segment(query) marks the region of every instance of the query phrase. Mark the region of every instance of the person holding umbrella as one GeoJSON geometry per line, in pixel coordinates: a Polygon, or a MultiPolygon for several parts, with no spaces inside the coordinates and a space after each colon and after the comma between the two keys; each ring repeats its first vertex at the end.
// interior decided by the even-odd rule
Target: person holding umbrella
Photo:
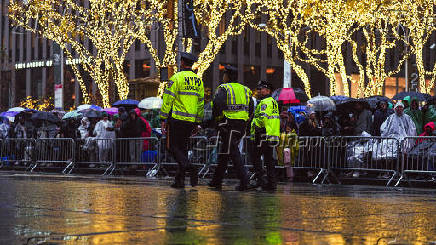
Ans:
{"type": "Polygon", "coordinates": [[[190,53],[180,53],[181,59],[181,65],[182,71],[178,72],[171,77],[167,87],[164,92],[163,97],[163,102],[161,110],[161,125],[162,133],[167,135],[167,149],[172,153],[178,164],[178,169],[175,180],[171,187],[176,188],[184,188],[185,182],[185,174],[186,170],[190,170],[190,178],[191,186],[196,186],[198,183],[198,173],[195,167],[189,163],[188,154],[188,144],[190,136],[197,133],[198,124],[202,122],[204,114],[204,85],[202,79],[192,71],[192,65],[198,59],[190,53]]]}
{"type": "Polygon", "coordinates": [[[217,89],[213,100],[212,111],[212,115],[217,124],[218,135],[223,143],[218,154],[218,166],[211,182],[209,186],[217,188],[221,188],[222,181],[226,171],[228,162],[231,159],[237,175],[240,181],[240,185],[236,189],[242,191],[247,189],[248,181],[246,171],[241,160],[241,156],[238,146],[245,133],[246,126],[250,116],[253,106],[252,94],[249,88],[236,82],[237,78],[237,68],[227,65],[224,72],[223,83],[217,89]]]}

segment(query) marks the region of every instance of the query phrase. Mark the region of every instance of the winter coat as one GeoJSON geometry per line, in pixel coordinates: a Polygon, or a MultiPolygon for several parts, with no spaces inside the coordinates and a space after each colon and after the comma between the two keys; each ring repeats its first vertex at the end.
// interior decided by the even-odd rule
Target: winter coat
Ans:
{"type": "Polygon", "coordinates": [[[383,110],[379,109],[375,111],[374,116],[374,121],[372,127],[372,135],[375,136],[380,136],[381,134],[380,128],[383,123],[390,115],[394,113],[395,112],[391,109],[389,109],[383,110]]]}
{"type": "Polygon", "coordinates": [[[372,124],[372,115],[370,111],[366,109],[364,109],[358,116],[358,118],[356,122],[356,125],[354,129],[354,134],[357,135],[361,135],[363,131],[364,132],[370,133],[371,132],[372,124]]]}

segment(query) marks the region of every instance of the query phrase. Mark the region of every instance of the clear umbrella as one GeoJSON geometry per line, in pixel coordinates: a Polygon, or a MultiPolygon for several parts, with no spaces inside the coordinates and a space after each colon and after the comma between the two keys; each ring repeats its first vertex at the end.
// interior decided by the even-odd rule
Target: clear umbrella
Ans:
{"type": "Polygon", "coordinates": [[[14,112],[21,112],[27,110],[25,108],[19,107],[13,107],[15,108],[11,108],[7,111],[14,112]]]}
{"type": "Polygon", "coordinates": [[[324,96],[317,96],[315,97],[314,97],[307,102],[307,105],[314,111],[334,111],[336,110],[336,106],[333,100],[328,97],[324,96]]]}
{"type": "Polygon", "coordinates": [[[93,110],[100,111],[104,110],[100,107],[96,105],[91,105],[86,104],[78,106],[77,110],[78,112],[88,110],[93,110]]]}
{"type": "Polygon", "coordinates": [[[148,97],[150,98],[143,99],[138,105],[139,108],[144,109],[160,109],[162,106],[162,99],[158,97],[148,97]]]}

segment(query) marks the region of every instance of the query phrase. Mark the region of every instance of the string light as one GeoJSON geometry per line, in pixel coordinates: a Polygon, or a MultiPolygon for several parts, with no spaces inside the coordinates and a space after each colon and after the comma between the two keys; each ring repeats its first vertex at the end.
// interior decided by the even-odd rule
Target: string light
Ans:
{"type": "MultiPolygon", "coordinates": [[[[59,44],[69,57],[73,57],[72,50],[76,53],[83,62],[80,64],[84,71],[88,73],[97,85],[102,98],[103,107],[110,107],[109,94],[109,82],[115,82],[120,99],[127,99],[129,91],[128,82],[123,70],[123,66],[127,53],[134,42],[136,33],[144,33],[149,30],[155,17],[153,6],[161,6],[161,1],[153,0],[149,1],[141,0],[118,1],[114,0],[89,0],[89,6],[81,5],[72,0],[48,0],[44,1],[30,0],[25,4],[21,1],[11,0],[9,6],[9,15],[15,24],[40,35],[59,44]],[[88,39],[95,51],[93,53],[87,48],[88,39]]],[[[84,101],[89,102],[89,96],[78,67],[72,66],[74,72],[82,90],[84,101]]]]}
{"type": "MultiPolygon", "coordinates": [[[[436,69],[433,64],[433,71],[426,71],[423,62],[424,45],[435,30],[435,0],[424,0],[420,1],[408,0],[397,1],[381,0],[365,0],[357,1],[335,0],[326,1],[304,0],[254,0],[249,2],[249,11],[256,16],[250,24],[254,28],[260,31],[264,31],[276,39],[278,48],[284,53],[284,58],[294,65],[298,62],[309,64],[326,75],[330,80],[330,94],[334,95],[342,92],[347,96],[349,92],[348,81],[358,84],[357,96],[367,96],[382,94],[385,80],[390,77],[399,73],[404,63],[411,55],[416,54],[417,67],[420,80],[420,91],[429,93],[434,86],[436,69]],[[341,51],[348,43],[352,48],[352,58],[360,73],[359,79],[355,80],[352,76],[347,74],[348,67],[345,61],[347,53],[341,51]],[[409,45],[411,50],[402,54],[394,67],[388,68],[386,64],[388,52],[402,45],[409,45]],[[410,41],[399,35],[396,29],[400,23],[410,30],[410,41]],[[325,42],[321,49],[312,47],[311,42],[315,34],[325,42]],[[339,72],[344,91],[338,91],[336,84],[336,76],[339,72]],[[266,16],[267,23],[263,28],[259,28],[258,23],[261,16],[266,16]],[[357,41],[352,38],[358,33],[363,34],[363,40],[357,41]],[[431,77],[429,85],[425,81],[425,77],[431,77]]],[[[305,90],[309,95],[310,87],[306,72],[296,65],[294,69],[305,85],[305,90]]]]}
{"type": "MultiPolygon", "coordinates": [[[[404,64],[411,56],[415,55],[418,74],[420,91],[429,93],[433,87],[436,79],[436,66],[424,67],[424,54],[427,41],[436,29],[435,0],[331,0],[327,1],[307,0],[193,0],[196,18],[208,40],[204,49],[200,52],[198,61],[194,65],[200,77],[215,59],[225,42],[232,36],[240,35],[247,25],[259,31],[265,32],[276,40],[277,46],[303,83],[306,92],[310,97],[311,91],[309,77],[303,65],[308,65],[323,73],[330,81],[330,95],[340,94],[349,95],[349,82],[357,85],[357,96],[368,96],[382,93],[386,79],[399,73],[404,64]],[[406,44],[409,52],[400,53],[398,62],[392,67],[386,65],[389,52],[396,50],[406,44]],[[356,79],[346,72],[350,70],[349,64],[357,66],[360,78],[356,79]],[[314,36],[322,40],[321,47],[316,47],[312,44],[314,36]],[[408,34],[409,39],[399,34],[400,23],[408,34]],[[341,77],[342,91],[337,86],[337,74],[341,77]],[[342,51],[348,44],[351,48],[351,54],[342,51]],[[349,54],[354,62],[346,62],[349,54]],[[356,41],[356,34],[360,35],[361,39],[356,41]],[[426,84],[426,78],[430,78],[430,83],[426,84]],[[259,22],[266,23],[260,27],[259,22]]],[[[176,0],[89,0],[89,6],[83,6],[72,0],[29,0],[26,5],[17,0],[11,0],[9,8],[11,18],[17,25],[39,34],[60,44],[69,59],[73,58],[73,49],[83,63],[71,65],[79,83],[85,100],[89,101],[89,94],[81,76],[79,66],[93,78],[99,88],[105,107],[109,102],[109,82],[114,79],[120,99],[126,98],[129,90],[127,80],[123,70],[123,63],[127,53],[134,41],[138,40],[146,45],[157,68],[168,67],[175,69],[178,46],[178,5],[176,0]],[[153,44],[151,32],[158,30],[163,34],[165,46],[162,57],[158,57],[158,50],[153,44]],[[84,39],[89,39],[96,51],[90,52],[86,47],[84,39]]],[[[192,39],[187,38],[181,42],[187,52],[192,51],[192,39]]]]}
{"type": "Polygon", "coordinates": [[[247,5],[246,1],[234,0],[194,0],[194,12],[199,24],[204,28],[204,32],[206,33],[208,41],[204,49],[199,53],[198,60],[192,67],[197,70],[197,73],[200,77],[208,69],[210,65],[215,59],[225,42],[232,36],[240,35],[245,28],[247,24],[254,16],[246,13],[247,5]]]}
{"type": "Polygon", "coordinates": [[[39,111],[46,111],[54,107],[53,102],[53,98],[51,97],[39,99],[34,98],[30,96],[27,97],[19,103],[19,106],[24,108],[31,109],[39,111]]]}

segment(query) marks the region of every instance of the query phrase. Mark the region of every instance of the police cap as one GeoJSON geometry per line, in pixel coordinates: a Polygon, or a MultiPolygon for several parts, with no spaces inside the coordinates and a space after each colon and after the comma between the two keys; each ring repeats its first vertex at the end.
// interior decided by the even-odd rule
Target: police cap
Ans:
{"type": "Polygon", "coordinates": [[[237,67],[235,67],[231,65],[228,65],[224,66],[224,71],[226,72],[233,73],[237,73],[238,70],[237,67]]]}
{"type": "Polygon", "coordinates": [[[198,60],[196,56],[190,53],[184,52],[180,52],[180,56],[182,60],[183,60],[190,65],[191,65],[198,60]]]}
{"type": "Polygon", "coordinates": [[[272,84],[266,81],[259,81],[258,86],[257,84],[257,89],[266,88],[271,90],[272,91],[273,91],[273,87],[272,84]]]}

